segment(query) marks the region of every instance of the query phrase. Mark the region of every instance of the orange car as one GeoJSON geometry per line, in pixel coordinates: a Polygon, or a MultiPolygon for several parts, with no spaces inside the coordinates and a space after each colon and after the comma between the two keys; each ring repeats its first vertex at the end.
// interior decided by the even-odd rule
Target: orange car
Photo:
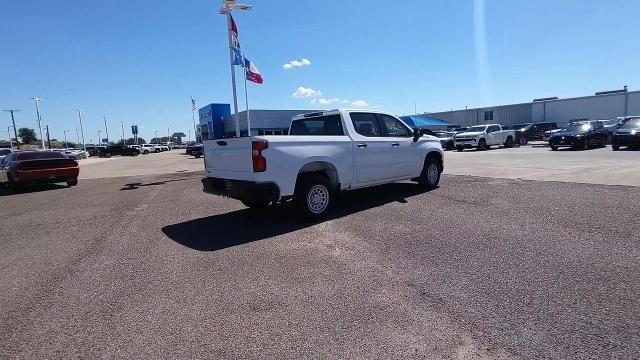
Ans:
{"type": "Polygon", "coordinates": [[[62,153],[50,151],[26,151],[24,152],[17,152],[7,156],[0,163],[0,182],[11,188],[22,185],[37,183],[55,183],[66,182],[68,186],[74,186],[78,184],[79,167],[78,163],[72,159],[65,158],[62,153]]]}

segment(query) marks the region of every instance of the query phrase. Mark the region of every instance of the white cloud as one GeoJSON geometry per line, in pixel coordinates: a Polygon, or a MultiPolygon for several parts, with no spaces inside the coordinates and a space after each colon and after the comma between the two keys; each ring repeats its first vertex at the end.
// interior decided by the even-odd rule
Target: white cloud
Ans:
{"type": "Polygon", "coordinates": [[[330,98],[326,99],[324,98],[320,98],[319,100],[318,98],[318,103],[321,104],[326,105],[334,103],[340,102],[341,100],[337,98],[330,98]]]}
{"type": "Polygon", "coordinates": [[[364,100],[360,99],[359,100],[355,100],[351,102],[351,105],[359,107],[366,107],[370,105],[364,100]]]}
{"type": "Polygon", "coordinates": [[[295,59],[283,65],[283,68],[286,69],[291,69],[295,67],[299,67],[308,66],[312,63],[308,60],[309,59],[303,58],[300,60],[295,60],[295,59]]]}
{"type": "Polygon", "coordinates": [[[311,88],[307,88],[303,86],[299,86],[296,90],[290,97],[301,98],[314,97],[321,96],[322,92],[318,90],[315,90],[311,88]]]}

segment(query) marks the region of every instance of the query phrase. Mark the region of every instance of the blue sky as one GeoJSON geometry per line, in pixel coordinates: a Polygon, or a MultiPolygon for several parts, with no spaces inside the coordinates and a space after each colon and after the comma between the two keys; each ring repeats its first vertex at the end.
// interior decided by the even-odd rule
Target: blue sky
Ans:
{"type": "MultiPolygon", "coordinates": [[[[620,88],[627,83],[634,90],[640,88],[638,26],[632,15],[640,13],[639,1],[544,0],[534,1],[481,0],[351,1],[327,0],[322,1],[252,0],[253,11],[235,13],[240,41],[247,57],[259,68],[266,82],[262,85],[249,84],[250,108],[275,109],[302,109],[350,107],[367,104],[399,115],[412,113],[415,104],[419,112],[529,101],[536,97],[589,95],[596,91],[620,88]],[[311,63],[285,70],[283,64],[306,59],[311,63]]],[[[36,127],[35,107],[28,97],[37,96],[46,100],[41,105],[43,122],[50,125],[52,137],[61,138],[63,130],[71,130],[70,138],[75,138],[76,108],[83,108],[86,139],[96,139],[98,130],[103,129],[102,116],[106,114],[111,140],[119,140],[121,120],[129,137],[129,125],[138,124],[147,141],[156,130],[165,135],[168,128],[186,132],[192,128],[190,97],[194,96],[200,106],[210,102],[231,102],[231,92],[225,18],[217,13],[220,1],[142,1],[108,0],[101,1],[35,0],[27,1],[4,1],[0,4],[2,44],[0,60],[0,107],[23,109],[16,117],[18,127],[36,127]]],[[[9,113],[1,113],[0,138],[7,138],[5,129],[10,123],[9,113]]]]}

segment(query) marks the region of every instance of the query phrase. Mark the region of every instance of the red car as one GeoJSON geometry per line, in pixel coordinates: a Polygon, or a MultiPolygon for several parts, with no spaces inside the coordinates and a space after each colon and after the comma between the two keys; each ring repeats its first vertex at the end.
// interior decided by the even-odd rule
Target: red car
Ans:
{"type": "Polygon", "coordinates": [[[74,186],[78,184],[79,166],[75,160],[66,158],[62,153],[50,151],[26,151],[24,152],[17,152],[7,156],[0,163],[0,183],[4,184],[11,188],[22,185],[38,183],[55,183],[66,182],[68,186],[74,186]]]}

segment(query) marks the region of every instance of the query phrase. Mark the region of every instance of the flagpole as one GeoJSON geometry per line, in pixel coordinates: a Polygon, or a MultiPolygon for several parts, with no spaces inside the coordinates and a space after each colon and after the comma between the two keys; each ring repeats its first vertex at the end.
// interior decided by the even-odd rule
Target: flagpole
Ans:
{"type": "Polygon", "coordinates": [[[250,115],[248,99],[247,80],[247,63],[243,58],[244,66],[244,76],[245,74],[244,79],[245,101],[246,107],[247,125],[247,129],[248,135],[250,138],[251,134],[251,128],[250,115]]]}
{"type": "Polygon", "coordinates": [[[196,143],[198,143],[197,138],[197,129],[195,119],[195,101],[192,96],[191,98],[192,104],[192,118],[194,129],[194,136],[196,140],[196,143]]]}
{"type": "Polygon", "coordinates": [[[228,32],[228,37],[230,58],[231,76],[232,80],[233,94],[234,112],[235,126],[236,137],[240,137],[240,129],[238,115],[238,109],[236,88],[236,84],[234,62],[233,46],[232,37],[232,28],[231,24],[232,20],[231,15],[231,10],[229,7],[227,12],[228,32]]]}

